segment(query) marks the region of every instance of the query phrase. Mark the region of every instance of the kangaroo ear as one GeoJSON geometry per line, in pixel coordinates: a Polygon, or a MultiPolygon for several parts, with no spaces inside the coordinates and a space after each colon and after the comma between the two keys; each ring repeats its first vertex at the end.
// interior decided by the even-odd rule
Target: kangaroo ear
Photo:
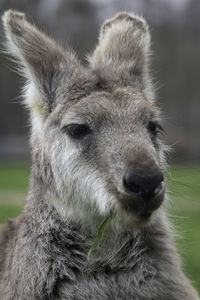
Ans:
{"type": "Polygon", "coordinates": [[[38,110],[42,113],[47,113],[51,111],[55,105],[58,85],[63,68],[70,78],[78,63],[74,57],[74,55],[65,51],[52,40],[27,21],[24,14],[13,11],[6,11],[3,16],[3,23],[7,40],[7,49],[8,53],[18,60],[20,66],[20,70],[28,80],[27,92],[28,96],[25,102],[30,109],[34,110],[38,110]]]}
{"type": "Polygon", "coordinates": [[[115,85],[132,86],[136,84],[140,84],[143,90],[150,88],[150,84],[148,76],[149,69],[148,66],[148,56],[150,45],[150,36],[147,24],[143,18],[125,13],[119,13],[112,19],[105,22],[101,29],[99,38],[99,42],[93,54],[89,59],[91,67],[99,76],[102,82],[106,81],[107,84],[115,85]]]}

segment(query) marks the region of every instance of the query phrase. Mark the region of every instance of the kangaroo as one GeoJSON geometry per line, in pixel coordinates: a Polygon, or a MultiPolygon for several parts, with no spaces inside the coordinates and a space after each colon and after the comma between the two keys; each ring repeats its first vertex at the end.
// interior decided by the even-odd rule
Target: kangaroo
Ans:
{"type": "Polygon", "coordinates": [[[21,215],[1,226],[0,237],[0,299],[5,300],[83,299],[184,300],[197,300],[199,297],[182,271],[180,259],[173,241],[173,232],[166,217],[164,206],[167,201],[164,173],[167,147],[162,143],[159,133],[163,130],[160,124],[161,113],[155,102],[154,89],[149,73],[150,34],[145,20],[141,17],[125,13],[119,13],[112,19],[105,22],[101,29],[98,43],[94,51],[88,58],[88,65],[83,67],[73,52],[63,48],[27,21],[24,14],[8,10],[3,16],[3,21],[9,54],[18,60],[19,72],[27,79],[23,91],[24,103],[30,112],[31,130],[30,142],[32,163],[29,190],[25,207],[21,215]],[[88,257],[88,253],[97,237],[100,226],[112,214],[104,232],[101,242],[88,257]]]}

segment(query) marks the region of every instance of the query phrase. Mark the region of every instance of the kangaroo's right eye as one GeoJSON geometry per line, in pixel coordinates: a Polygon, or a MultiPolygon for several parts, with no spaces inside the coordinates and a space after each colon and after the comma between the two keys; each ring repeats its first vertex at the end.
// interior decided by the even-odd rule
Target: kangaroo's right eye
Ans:
{"type": "Polygon", "coordinates": [[[82,138],[91,133],[91,130],[88,125],[84,124],[70,124],[64,127],[65,132],[70,136],[70,137],[78,139],[82,138]]]}

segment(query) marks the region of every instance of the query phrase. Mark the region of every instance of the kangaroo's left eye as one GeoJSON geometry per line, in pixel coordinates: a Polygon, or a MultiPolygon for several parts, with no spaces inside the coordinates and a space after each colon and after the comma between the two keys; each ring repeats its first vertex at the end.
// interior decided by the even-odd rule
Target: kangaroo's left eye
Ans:
{"type": "Polygon", "coordinates": [[[91,133],[91,130],[88,125],[84,124],[70,124],[64,127],[65,132],[70,136],[70,137],[78,139],[82,138],[87,135],[91,133]]]}
{"type": "Polygon", "coordinates": [[[156,121],[149,121],[148,126],[148,130],[155,135],[156,135],[161,132],[164,132],[164,130],[162,126],[156,121]]]}

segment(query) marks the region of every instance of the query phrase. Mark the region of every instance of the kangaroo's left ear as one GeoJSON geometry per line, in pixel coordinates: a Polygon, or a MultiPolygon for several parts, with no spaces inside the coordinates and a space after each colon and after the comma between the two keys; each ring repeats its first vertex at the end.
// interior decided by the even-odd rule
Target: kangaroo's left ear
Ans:
{"type": "Polygon", "coordinates": [[[20,67],[20,70],[27,79],[29,84],[27,90],[28,96],[25,102],[28,107],[31,111],[37,110],[44,115],[49,113],[53,109],[56,104],[57,92],[62,75],[62,71],[64,71],[66,82],[68,82],[71,77],[78,68],[80,63],[75,59],[75,55],[68,51],[66,51],[54,41],[38,29],[27,21],[24,14],[14,11],[9,11],[4,12],[3,19],[3,23],[7,40],[7,50],[17,61],[20,67]],[[28,94],[35,95],[30,97],[31,96],[28,94]]]}
{"type": "Polygon", "coordinates": [[[138,84],[149,99],[153,93],[149,76],[149,59],[150,35],[147,24],[143,18],[125,13],[119,13],[112,19],[105,22],[101,29],[99,38],[99,42],[93,54],[89,59],[91,68],[97,73],[101,81],[108,85],[115,86],[133,86],[138,84]]]}

